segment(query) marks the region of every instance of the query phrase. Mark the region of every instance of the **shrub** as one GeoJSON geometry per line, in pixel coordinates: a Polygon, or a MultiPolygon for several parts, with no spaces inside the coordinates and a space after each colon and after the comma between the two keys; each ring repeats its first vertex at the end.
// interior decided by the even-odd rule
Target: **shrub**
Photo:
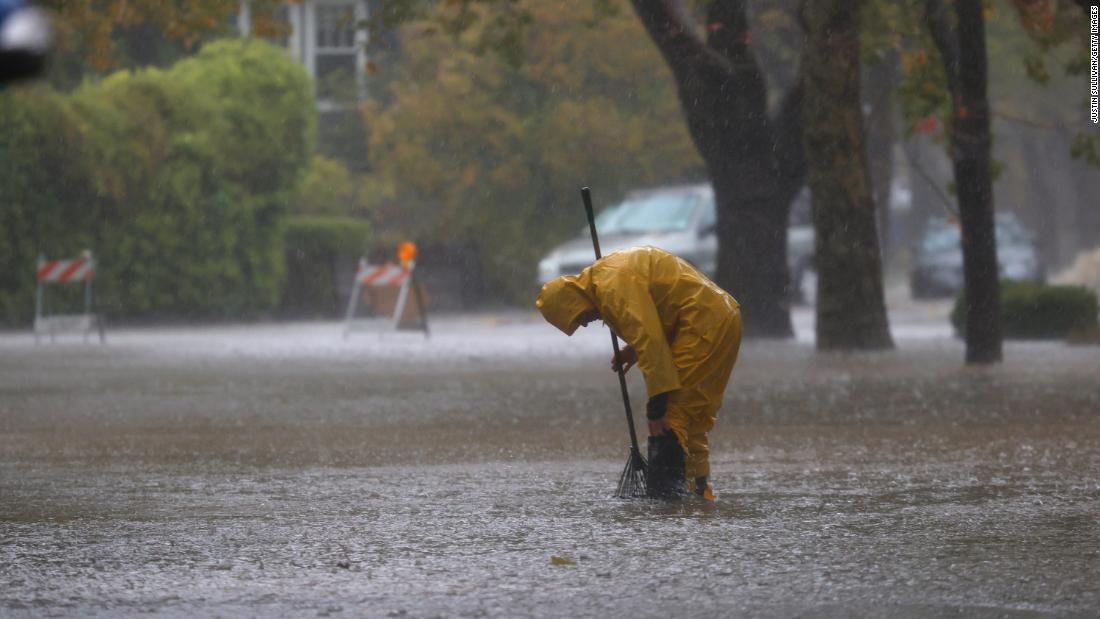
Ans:
{"type": "MultiPolygon", "coordinates": [[[[1026,339],[1060,339],[1076,337],[1084,333],[1095,332],[1098,327],[1098,304],[1096,294],[1082,286],[1049,285],[1032,282],[1018,282],[1005,280],[1001,285],[1002,330],[1005,338],[1026,339]]],[[[957,298],[951,317],[956,333],[965,334],[963,309],[966,304],[965,293],[957,298]]]]}
{"type": "Polygon", "coordinates": [[[316,154],[311,162],[295,202],[295,210],[296,214],[315,215],[352,215],[363,212],[356,190],[357,179],[343,163],[316,154]]]}
{"type": "Polygon", "coordinates": [[[287,279],[282,299],[283,312],[295,315],[327,316],[338,315],[346,299],[339,294],[342,286],[351,283],[339,281],[341,276],[350,277],[355,260],[365,253],[371,233],[371,226],[364,220],[346,217],[324,216],[302,216],[290,218],[286,228],[285,241],[287,279]],[[342,270],[341,264],[348,268],[342,270]]]}
{"type": "Polygon", "coordinates": [[[116,73],[101,81],[88,81],[68,95],[42,88],[12,94],[0,102],[0,197],[5,206],[0,223],[13,242],[0,252],[0,271],[19,274],[15,280],[0,280],[0,321],[26,323],[34,305],[33,264],[40,250],[52,258],[75,257],[84,247],[93,250],[100,264],[96,285],[100,309],[118,317],[234,316],[267,311],[278,305],[285,270],[281,228],[312,153],[316,116],[309,76],[281,49],[257,40],[219,40],[171,68],[116,73]]]}
{"type": "MultiPolygon", "coordinates": [[[[577,189],[590,184],[599,206],[612,203],[628,190],[699,178],[705,170],[685,125],[672,78],[655,47],[634,44],[646,34],[642,25],[628,10],[602,16],[595,3],[584,0],[518,2],[540,25],[525,42],[533,60],[518,66],[483,51],[474,30],[449,38],[402,37],[401,61],[385,93],[366,107],[372,173],[371,214],[378,226],[415,240],[423,246],[456,245],[475,259],[470,276],[485,284],[478,303],[514,302],[527,308],[539,258],[557,243],[575,235],[585,225],[577,189]]],[[[446,3],[435,3],[444,12],[446,3]]]]}
{"type": "Polygon", "coordinates": [[[80,127],[64,97],[47,89],[31,89],[0,92],[0,324],[29,324],[34,311],[35,279],[34,273],[37,257],[41,252],[52,258],[76,258],[82,249],[94,247],[94,213],[86,207],[91,175],[84,169],[80,156],[80,127]]]}

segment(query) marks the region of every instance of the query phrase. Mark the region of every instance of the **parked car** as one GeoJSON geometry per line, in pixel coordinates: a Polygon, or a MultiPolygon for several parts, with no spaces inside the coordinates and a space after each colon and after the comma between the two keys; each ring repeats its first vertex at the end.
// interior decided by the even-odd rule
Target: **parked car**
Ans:
{"type": "MultiPolygon", "coordinates": [[[[910,287],[913,298],[931,298],[956,296],[964,286],[959,224],[944,218],[934,218],[928,222],[922,235],[914,248],[912,269],[910,275],[910,287]]],[[[1034,235],[1026,229],[1013,213],[997,213],[995,220],[995,234],[1000,278],[1024,281],[1044,281],[1045,269],[1039,254],[1034,235]]]]}
{"type": "Polygon", "coordinates": [[[807,186],[799,194],[794,200],[791,207],[788,231],[787,254],[790,282],[789,298],[796,304],[814,304],[816,297],[816,287],[817,277],[814,259],[815,253],[815,233],[813,225],[811,195],[807,186]]]}
{"type": "MultiPolygon", "coordinates": [[[[649,245],[664,249],[681,257],[694,265],[709,276],[713,276],[716,266],[717,242],[715,231],[716,214],[713,192],[708,184],[661,187],[657,189],[630,192],[624,201],[603,210],[595,220],[602,252],[606,254],[629,247],[649,245]]],[[[577,237],[558,246],[539,262],[539,285],[560,275],[577,273],[595,261],[588,227],[585,226],[577,237]]]]}
{"type": "MultiPolygon", "coordinates": [[[[596,217],[596,225],[600,238],[601,249],[604,254],[630,247],[649,245],[667,250],[690,262],[710,277],[714,276],[717,260],[716,211],[713,191],[709,183],[666,187],[632,192],[621,203],[606,208],[596,217]]],[[[575,238],[558,246],[539,262],[538,277],[540,285],[562,274],[575,274],[592,263],[594,259],[589,230],[586,225],[575,238]]],[[[792,274],[799,273],[793,281],[802,283],[804,274],[812,273],[813,233],[808,221],[796,221],[789,234],[788,261],[792,274]]]]}

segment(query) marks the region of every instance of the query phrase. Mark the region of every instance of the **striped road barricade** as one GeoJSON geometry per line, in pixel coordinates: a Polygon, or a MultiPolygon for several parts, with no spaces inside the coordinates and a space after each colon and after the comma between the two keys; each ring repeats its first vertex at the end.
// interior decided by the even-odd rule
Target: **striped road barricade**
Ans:
{"type": "Polygon", "coordinates": [[[37,288],[34,325],[35,342],[39,343],[42,337],[48,335],[51,341],[55,341],[57,335],[61,333],[82,333],[86,342],[91,333],[98,332],[100,343],[104,342],[105,336],[102,318],[93,312],[93,282],[96,270],[96,263],[90,251],[84,251],[80,258],[50,260],[40,255],[38,259],[36,271],[37,288]],[[63,284],[82,284],[84,288],[83,313],[51,313],[47,291],[50,286],[63,284]]]}
{"type": "MultiPolygon", "coordinates": [[[[389,263],[381,265],[370,265],[364,258],[360,258],[345,318],[344,335],[346,339],[353,331],[377,330],[381,336],[382,332],[407,328],[407,321],[402,319],[406,316],[411,291],[417,308],[419,320],[413,329],[422,331],[426,338],[429,334],[426,311],[419,287],[414,282],[415,261],[409,261],[402,265],[389,263]],[[397,289],[397,294],[390,319],[385,321],[373,320],[366,320],[358,316],[364,292],[370,289],[373,297],[380,296],[381,289],[397,289]]],[[[375,318],[379,317],[377,307],[370,307],[375,318]]]]}

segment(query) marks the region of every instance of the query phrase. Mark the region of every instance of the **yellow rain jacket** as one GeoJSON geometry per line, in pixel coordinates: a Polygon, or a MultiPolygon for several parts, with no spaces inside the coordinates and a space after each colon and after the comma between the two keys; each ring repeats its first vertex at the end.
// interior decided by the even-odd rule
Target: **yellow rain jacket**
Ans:
{"type": "Polygon", "coordinates": [[[639,247],[611,253],[576,275],[561,276],[545,284],[535,304],[549,323],[571,336],[579,325],[578,318],[595,308],[604,322],[637,352],[638,366],[644,376],[649,397],[669,392],[667,420],[686,452],[687,479],[709,475],[709,451],[706,434],[712,427],[739,350],[742,329],[739,304],[727,293],[685,261],[668,252],[654,247],[639,247]]]}

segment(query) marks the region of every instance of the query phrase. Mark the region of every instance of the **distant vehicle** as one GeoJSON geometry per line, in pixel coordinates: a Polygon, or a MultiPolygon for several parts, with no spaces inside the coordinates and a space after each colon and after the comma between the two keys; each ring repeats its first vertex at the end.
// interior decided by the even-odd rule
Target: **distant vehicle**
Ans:
{"type": "MultiPolygon", "coordinates": [[[[601,251],[605,254],[631,247],[649,245],[665,249],[691,263],[709,277],[714,277],[717,260],[716,211],[713,190],[709,184],[694,184],[635,191],[628,194],[622,203],[605,208],[596,218],[596,225],[600,238],[601,251]]],[[[594,256],[589,231],[586,225],[575,238],[558,246],[539,262],[538,277],[540,285],[560,275],[578,273],[593,262],[594,256]]],[[[789,231],[788,262],[794,281],[801,283],[807,274],[812,274],[813,230],[808,221],[796,221],[789,231]]]]}
{"type": "MultiPolygon", "coordinates": [[[[713,192],[709,184],[673,186],[631,192],[622,203],[606,208],[595,219],[603,254],[631,247],[649,245],[665,249],[691,263],[708,276],[713,276],[716,268],[717,240],[715,232],[716,214],[713,192]]],[[[560,275],[578,273],[594,261],[593,249],[587,225],[577,237],[558,246],[539,262],[539,285],[560,275]]]]}
{"type": "Polygon", "coordinates": [[[814,304],[816,297],[816,287],[817,277],[814,259],[815,253],[815,231],[813,225],[811,199],[809,189],[804,187],[791,204],[790,223],[788,228],[787,257],[790,281],[789,297],[795,303],[814,304]]]}
{"type": "MultiPolygon", "coordinates": [[[[910,290],[913,298],[934,298],[955,296],[962,290],[964,284],[959,225],[944,218],[934,218],[929,221],[922,235],[914,249],[913,264],[910,275],[910,290]]],[[[1044,281],[1045,269],[1040,258],[1034,235],[1024,227],[1013,213],[998,213],[995,218],[995,232],[1000,278],[1024,281],[1044,281]]]]}

